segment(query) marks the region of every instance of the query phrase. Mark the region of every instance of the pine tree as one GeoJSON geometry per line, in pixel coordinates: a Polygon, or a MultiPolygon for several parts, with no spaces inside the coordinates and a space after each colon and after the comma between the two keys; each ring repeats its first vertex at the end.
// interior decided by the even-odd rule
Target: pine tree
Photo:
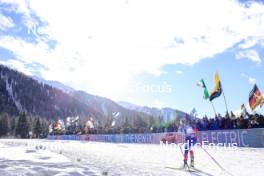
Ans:
{"type": "Polygon", "coordinates": [[[41,133],[42,133],[42,128],[39,117],[36,121],[34,129],[34,132],[36,136],[36,138],[39,138],[41,133]]]}
{"type": "Polygon", "coordinates": [[[40,138],[41,137],[47,137],[49,132],[49,127],[48,129],[49,123],[49,122],[45,120],[43,120],[43,122],[41,124],[41,130],[42,130],[40,138]]]}
{"type": "Polygon", "coordinates": [[[9,118],[7,114],[3,114],[0,119],[0,137],[5,136],[7,136],[10,128],[9,127],[9,118]]]}
{"type": "Polygon", "coordinates": [[[18,135],[22,138],[27,138],[28,136],[29,130],[29,126],[27,118],[24,112],[23,114],[21,114],[18,120],[18,122],[16,130],[16,134],[18,137],[18,135]]]}
{"type": "Polygon", "coordinates": [[[10,121],[10,131],[11,135],[13,135],[14,137],[16,130],[15,132],[16,128],[16,118],[14,118],[12,117],[10,121]]]}
{"type": "Polygon", "coordinates": [[[131,128],[130,126],[131,126],[129,123],[128,119],[129,118],[125,117],[125,121],[123,125],[123,133],[129,133],[131,128]]]}

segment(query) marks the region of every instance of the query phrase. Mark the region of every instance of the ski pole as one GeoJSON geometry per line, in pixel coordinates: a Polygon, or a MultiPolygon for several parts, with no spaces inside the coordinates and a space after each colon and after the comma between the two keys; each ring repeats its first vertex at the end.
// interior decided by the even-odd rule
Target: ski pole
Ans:
{"type": "Polygon", "coordinates": [[[232,174],[226,170],[226,169],[222,167],[218,161],[208,152],[205,148],[201,147],[205,152],[214,162],[214,163],[220,167],[222,171],[226,172],[227,174],[233,176],[233,174],[232,174]]]}
{"type": "MultiPolygon", "coordinates": [[[[184,152],[183,154],[182,146],[184,146],[184,144],[182,144],[183,145],[179,145],[181,146],[179,147],[182,155],[184,158],[184,152]]],[[[187,164],[188,169],[190,169],[190,167],[187,162],[186,166],[187,164]]]]}

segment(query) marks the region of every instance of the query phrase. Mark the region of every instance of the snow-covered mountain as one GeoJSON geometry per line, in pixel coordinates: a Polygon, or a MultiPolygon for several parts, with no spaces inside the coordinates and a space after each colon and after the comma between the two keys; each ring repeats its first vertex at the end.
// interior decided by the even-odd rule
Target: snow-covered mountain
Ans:
{"type": "Polygon", "coordinates": [[[74,89],[64,84],[57,81],[51,81],[47,80],[34,76],[33,78],[40,82],[42,82],[49,85],[53,87],[61,90],[66,93],[67,93],[81,101],[89,106],[93,106],[96,110],[100,112],[106,116],[111,116],[112,113],[117,112],[124,112],[126,109],[149,115],[149,116],[158,117],[165,121],[168,121],[173,120],[177,117],[185,117],[186,113],[183,112],[172,108],[167,107],[161,109],[153,107],[143,106],[136,105],[128,102],[122,101],[121,101],[117,103],[109,99],[103,97],[92,95],[83,91],[77,91],[74,89]]]}
{"type": "Polygon", "coordinates": [[[185,117],[187,113],[171,108],[168,107],[159,109],[159,108],[145,106],[141,106],[133,104],[128,102],[122,101],[121,101],[117,103],[125,108],[140,112],[143,112],[152,116],[156,117],[160,117],[162,120],[167,121],[174,120],[174,119],[179,117],[180,118],[185,117]]]}
{"type": "Polygon", "coordinates": [[[25,113],[29,116],[35,116],[42,117],[48,119],[67,118],[65,117],[72,116],[88,117],[91,116],[100,117],[103,115],[97,111],[91,106],[90,107],[64,92],[47,84],[43,81],[38,81],[22,73],[2,65],[0,65],[0,105],[1,113],[6,113],[11,116],[16,116],[20,113],[25,113]]]}
{"type": "Polygon", "coordinates": [[[50,86],[61,90],[66,93],[70,93],[75,91],[76,90],[71,87],[64,84],[60,82],[51,80],[52,81],[46,80],[45,79],[35,76],[31,77],[39,82],[41,82],[50,86]]]}
{"type": "Polygon", "coordinates": [[[117,103],[107,98],[90,94],[83,91],[77,91],[56,81],[48,81],[35,77],[33,78],[22,73],[2,65],[0,65],[0,113],[6,113],[11,116],[17,116],[21,113],[25,112],[29,116],[38,117],[55,120],[59,118],[64,119],[67,117],[74,117],[79,116],[81,121],[86,121],[92,117],[101,126],[111,126],[111,125],[115,119],[115,126],[121,127],[125,126],[129,128],[143,128],[147,129],[155,124],[157,120],[152,116],[143,112],[139,112],[128,109],[121,106],[117,103]]]}

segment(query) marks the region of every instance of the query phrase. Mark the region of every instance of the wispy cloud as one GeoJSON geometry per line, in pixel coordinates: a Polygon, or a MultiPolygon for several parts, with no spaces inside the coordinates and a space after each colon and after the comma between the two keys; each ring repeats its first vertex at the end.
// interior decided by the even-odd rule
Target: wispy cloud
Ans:
{"type": "Polygon", "coordinates": [[[244,42],[239,45],[240,48],[243,49],[247,49],[255,46],[258,42],[263,41],[261,39],[257,38],[258,39],[254,38],[249,37],[249,38],[244,41],[244,42]]]}
{"type": "Polygon", "coordinates": [[[241,76],[247,79],[249,84],[255,84],[257,82],[256,78],[248,76],[247,74],[243,73],[241,73],[241,76]]]}
{"type": "Polygon", "coordinates": [[[249,59],[254,62],[258,64],[260,64],[262,61],[257,51],[252,49],[248,50],[240,51],[236,54],[236,58],[239,59],[249,59]]]}
{"type": "Polygon", "coordinates": [[[0,64],[2,64],[10,67],[14,69],[18,69],[21,73],[22,72],[27,75],[32,76],[33,76],[32,73],[30,69],[26,67],[24,63],[18,60],[13,60],[1,61],[0,59],[0,64]]]}
{"type": "Polygon", "coordinates": [[[176,74],[180,74],[178,75],[183,74],[183,71],[181,70],[176,70],[176,74]]]}
{"type": "Polygon", "coordinates": [[[4,30],[4,31],[8,29],[9,28],[16,26],[15,25],[12,19],[8,17],[7,17],[0,13],[0,30],[4,30]]]}

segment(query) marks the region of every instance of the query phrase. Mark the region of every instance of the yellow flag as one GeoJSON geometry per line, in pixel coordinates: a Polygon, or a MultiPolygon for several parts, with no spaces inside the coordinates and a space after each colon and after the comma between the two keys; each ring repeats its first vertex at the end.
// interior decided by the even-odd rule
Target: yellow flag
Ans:
{"type": "Polygon", "coordinates": [[[214,79],[215,83],[215,86],[210,96],[210,101],[211,101],[215,98],[219,97],[221,95],[222,91],[221,83],[220,80],[218,72],[216,72],[215,75],[214,79]]]}

